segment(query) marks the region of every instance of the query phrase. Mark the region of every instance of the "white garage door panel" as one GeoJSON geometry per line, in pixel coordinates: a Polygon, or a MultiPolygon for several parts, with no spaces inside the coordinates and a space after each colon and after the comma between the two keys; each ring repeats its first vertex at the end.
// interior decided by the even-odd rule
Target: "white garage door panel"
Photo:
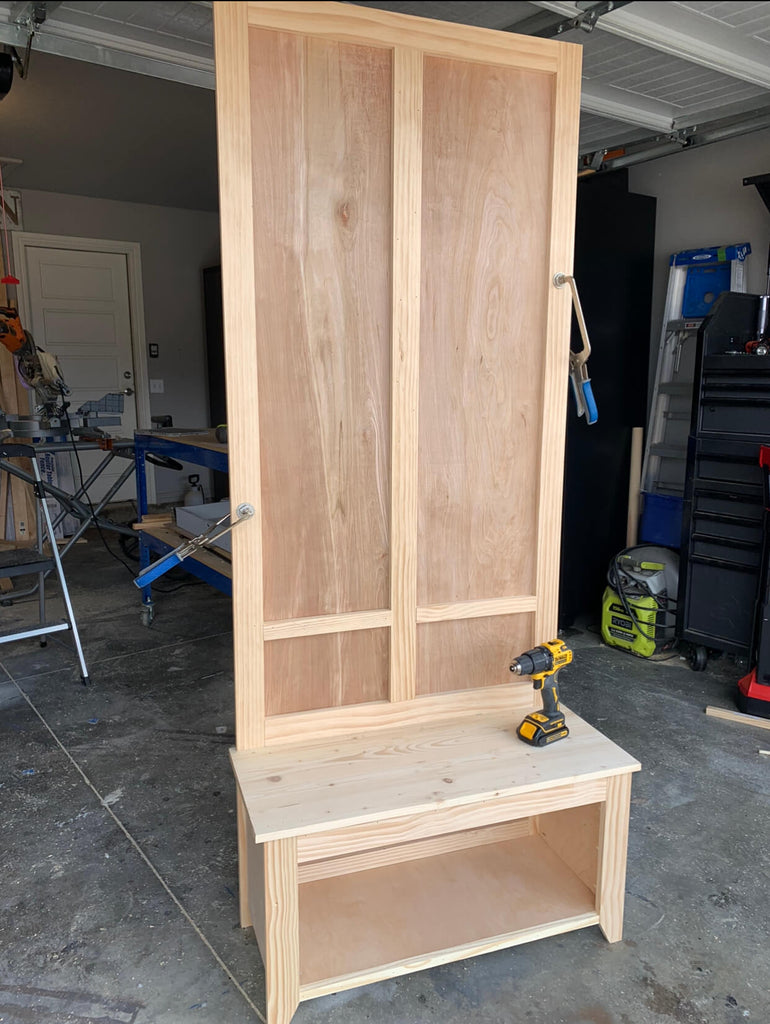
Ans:
{"type": "Polygon", "coordinates": [[[113,267],[96,267],[85,265],[74,265],[59,261],[41,265],[41,296],[47,300],[64,299],[71,300],[74,295],[81,299],[111,302],[117,299],[119,291],[114,278],[113,267]]]}

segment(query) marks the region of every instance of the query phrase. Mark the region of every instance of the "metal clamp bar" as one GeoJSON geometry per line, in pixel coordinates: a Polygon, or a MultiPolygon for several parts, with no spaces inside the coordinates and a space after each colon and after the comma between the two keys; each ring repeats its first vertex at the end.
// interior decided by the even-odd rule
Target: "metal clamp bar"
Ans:
{"type": "Polygon", "coordinates": [[[203,533],[194,538],[184,542],[172,551],[140,572],[134,580],[135,585],[140,589],[145,587],[182,562],[200,549],[211,544],[232,530],[241,523],[251,518],[255,515],[254,507],[248,503],[241,503],[235,511],[237,518],[233,519],[231,512],[224,516],[203,533]]]}
{"type": "Polygon", "coordinates": [[[587,366],[587,361],[591,353],[591,346],[587,327],[574,276],[561,273],[556,273],[553,279],[554,286],[559,289],[568,283],[571,291],[573,306],[583,344],[582,348],[578,353],[570,349],[570,374],[578,415],[585,416],[587,424],[591,425],[597,422],[598,412],[592,389],[587,366]]]}

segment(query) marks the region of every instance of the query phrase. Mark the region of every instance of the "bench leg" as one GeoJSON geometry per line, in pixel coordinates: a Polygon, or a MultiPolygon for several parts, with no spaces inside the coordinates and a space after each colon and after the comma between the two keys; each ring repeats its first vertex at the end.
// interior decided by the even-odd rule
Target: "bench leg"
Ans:
{"type": "Polygon", "coordinates": [[[267,1024],[289,1024],[299,1004],[299,934],[297,846],[296,837],[264,843],[265,922],[265,968],[267,999],[267,1024]]]}
{"type": "Polygon", "coordinates": [[[247,823],[247,814],[240,790],[236,788],[237,822],[238,849],[239,891],[239,904],[240,926],[245,929],[253,925],[249,901],[249,831],[247,823]]]}
{"type": "Polygon", "coordinates": [[[600,928],[609,942],[618,942],[622,937],[631,785],[631,773],[608,778],[607,798],[603,806],[601,821],[597,897],[600,928]]]}

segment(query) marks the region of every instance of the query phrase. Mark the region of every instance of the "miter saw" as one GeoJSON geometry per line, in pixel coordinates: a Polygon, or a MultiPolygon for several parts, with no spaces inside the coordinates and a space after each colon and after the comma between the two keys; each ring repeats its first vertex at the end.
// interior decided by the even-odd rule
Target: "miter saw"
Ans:
{"type": "Polygon", "coordinates": [[[111,394],[96,402],[88,402],[74,413],[69,413],[69,403],[65,400],[71,391],[65,382],[56,356],[39,348],[30,333],[24,329],[17,310],[12,307],[0,307],[0,343],[13,355],[23,384],[35,393],[35,410],[33,415],[14,415],[0,409],[0,435],[5,436],[57,438],[66,437],[71,433],[83,437],[100,436],[103,426],[120,426],[123,407],[123,395],[111,394]]]}

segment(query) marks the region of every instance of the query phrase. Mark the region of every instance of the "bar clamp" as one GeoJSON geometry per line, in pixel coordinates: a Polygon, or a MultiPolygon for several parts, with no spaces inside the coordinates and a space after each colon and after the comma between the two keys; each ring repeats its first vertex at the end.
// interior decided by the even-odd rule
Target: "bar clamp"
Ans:
{"type": "Polygon", "coordinates": [[[140,572],[134,579],[135,585],[140,589],[147,586],[202,548],[210,545],[242,523],[252,518],[255,514],[255,508],[250,503],[242,503],[235,509],[235,519],[231,512],[221,518],[203,533],[183,543],[140,572]]]}
{"type": "Polygon", "coordinates": [[[588,372],[587,362],[591,352],[591,345],[575,279],[572,275],[557,273],[553,279],[554,286],[559,289],[567,283],[570,287],[574,309],[583,344],[582,348],[578,353],[570,349],[570,378],[578,416],[585,416],[587,424],[592,425],[598,421],[598,412],[588,372]]]}

